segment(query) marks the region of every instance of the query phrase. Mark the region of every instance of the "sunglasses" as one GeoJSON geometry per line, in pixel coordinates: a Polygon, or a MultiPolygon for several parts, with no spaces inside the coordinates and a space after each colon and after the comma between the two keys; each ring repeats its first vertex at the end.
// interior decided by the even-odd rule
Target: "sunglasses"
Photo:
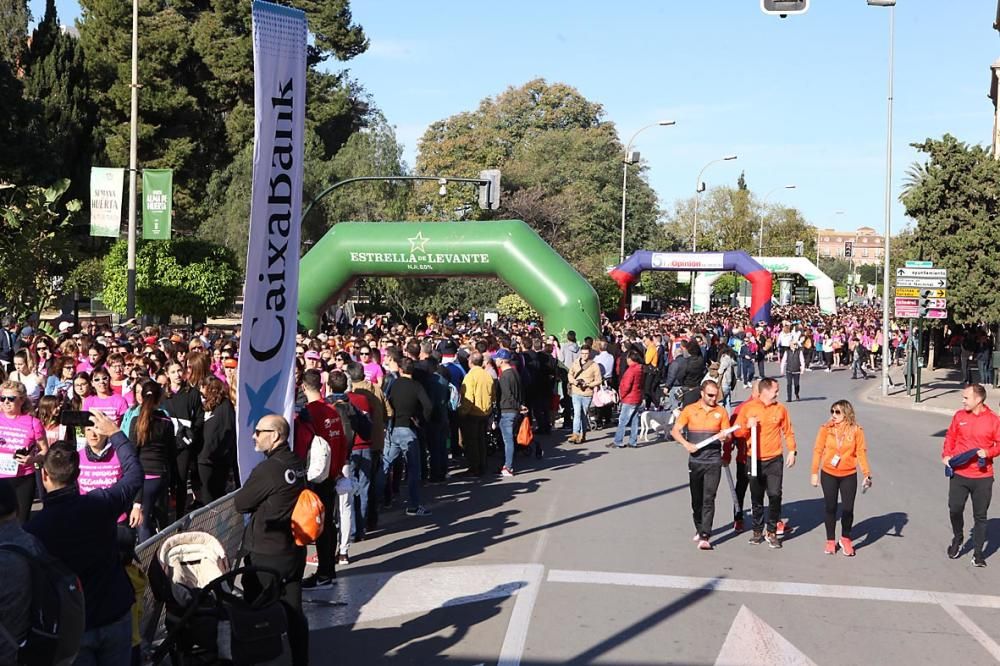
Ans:
{"type": "Polygon", "coordinates": [[[93,377],[92,380],[93,383],[105,383],[109,381],[109,378],[105,377],[93,377]]]}
{"type": "Polygon", "coordinates": [[[370,356],[370,352],[367,352],[363,351],[359,353],[361,357],[362,356],[370,356]]]}
{"type": "Polygon", "coordinates": [[[38,351],[47,351],[50,349],[46,346],[39,346],[35,348],[38,351]]]}
{"type": "Polygon", "coordinates": [[[843,413],[842,410],[838,409],[831,409],[831,414],[841,414],[843,413]]]}
{"type": "Polygon", "coordinates": [[[262,433],[269,432],[277,432],[273,429],[254,429],[254,436],[258,436],[262,433]]]}
{"type": "Polygon", "coordinates": [[[717,397],[718,395],[718,393],[704,393],[705,397],[712,398],[717,397]]]}
{"type": "Polygon", "coordinates": [[[15,403],[19,398],[19,396],[0,396],[0,402],[13,403],[15,403]]]}

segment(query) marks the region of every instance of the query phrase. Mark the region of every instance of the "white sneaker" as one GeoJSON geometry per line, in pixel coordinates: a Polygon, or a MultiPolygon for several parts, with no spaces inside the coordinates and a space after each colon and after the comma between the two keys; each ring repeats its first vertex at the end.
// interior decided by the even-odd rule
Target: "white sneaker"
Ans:
{"type": "Polygon", "coordinates": [[[501,476],[504,477],[512,477],[515,475],[514,474],[510,469],[505,466],[503,466],[501,470],[501,476]]]}
{"type": "Polygon", "coordinates": [[[827,367],[825,370],[825,372],[829,373],[831,372],[831,368],[827,367]]]}

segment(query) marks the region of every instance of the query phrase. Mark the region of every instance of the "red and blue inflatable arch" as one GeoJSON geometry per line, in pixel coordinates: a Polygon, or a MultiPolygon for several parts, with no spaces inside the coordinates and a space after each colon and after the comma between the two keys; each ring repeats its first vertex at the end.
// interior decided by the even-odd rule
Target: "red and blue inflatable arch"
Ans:
{"type": "Polygon", "coordinates": [[[719,253],[667,253],[640,250],[631,255],[619,266],[612,269],[609,273],[625,294],[635,283],[642,272],[648,270],[671,271],[735,271],[744,276],[751,284],[751,298],[750,315],[752,323],[770,323],[771,313],[772,281],[771,273],[744,251],[731,251],[719,253]]]}

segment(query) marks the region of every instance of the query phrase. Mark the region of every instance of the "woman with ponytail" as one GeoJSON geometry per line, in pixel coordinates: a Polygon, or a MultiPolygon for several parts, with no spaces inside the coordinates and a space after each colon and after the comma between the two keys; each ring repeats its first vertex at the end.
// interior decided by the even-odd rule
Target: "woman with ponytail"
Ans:
{"type": "Polygon", "coordinates": [[[163,388],[154,380],[144,380],[134,394],[140,410],[130,423],[129,439],[135,444],[144,473],[144,484],[139,500],[143,519],[139,527],[138,542],[143,542],[154,535],[157,522],[154,516],[154,511],[167,491],[170,477],[170,463],[175,457],[174,447],[175,443],[174,427],[168,415],[160,406],[163,396],[163,388]]]}

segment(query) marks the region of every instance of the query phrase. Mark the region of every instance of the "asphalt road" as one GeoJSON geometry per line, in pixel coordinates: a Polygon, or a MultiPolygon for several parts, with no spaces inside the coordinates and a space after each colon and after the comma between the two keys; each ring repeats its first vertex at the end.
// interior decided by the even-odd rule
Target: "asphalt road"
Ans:
{"type": "Polygon", "coordinates": [[[579,446],[564,442],[565,430],[547,439],[545,460],[518,458],[518,474],[513,479],[459,480],[423,489],[433,516],[416,519],[391,510],[372,539],[352,546],[352,564],[341,568],[335,588],[306,592],[314,664],[492,664],[985,664],[1000,660],[1000,558],[989,557],[1000,547],[1000,519],[991,519],[986,553],[991,568],[972,569],[970,551],[954,562],[943,554],[950,537],[940,446],[948,416],[868,405],[859,394],[874,381],[851,381],[849,372],[808,372],[802,379],[802,400],[789,405],[802,459],[785,476],[783,513],[792,525],[781,550],[752,545],[731,530],[729,494],[724,479],[718,494],[714,551],[699,552],[693,543],[685,451],[664,440],[633,450],[607,450],[610,429],[579,446]],[[856,503],[855,558],[824,556],[821,492],[808,484],[812,444],[833,400],[851,398],[867,437],[875,486],[856,503]]]}

